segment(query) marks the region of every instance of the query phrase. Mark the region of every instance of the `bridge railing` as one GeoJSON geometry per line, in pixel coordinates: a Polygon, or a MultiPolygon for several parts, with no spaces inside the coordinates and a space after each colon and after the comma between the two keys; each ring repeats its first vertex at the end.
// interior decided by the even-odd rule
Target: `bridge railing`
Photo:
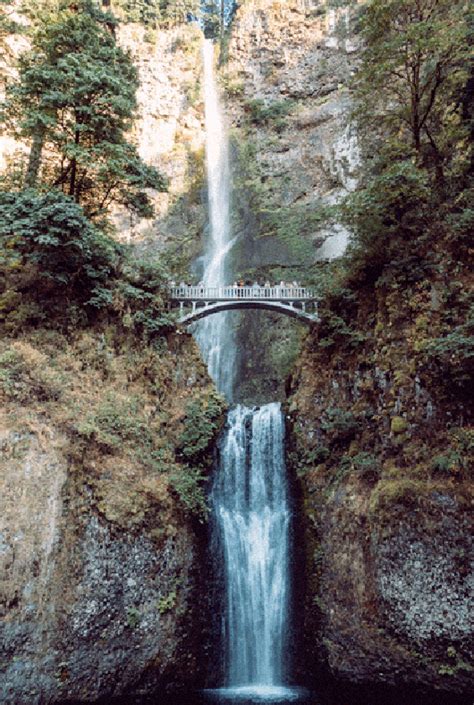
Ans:
{"type": "Polygon", "coordinates": [[[180,301],[196,301],[200,300],[207,301],[221,301],[245,299],[248,300],[259,300],[263,299],[281,301],[312,301],[316,298],[313,291],[305,287],[291,286],[230,286],[218,287],[186,286],[174,286],[169,288],[171,298],[180,301]]]}

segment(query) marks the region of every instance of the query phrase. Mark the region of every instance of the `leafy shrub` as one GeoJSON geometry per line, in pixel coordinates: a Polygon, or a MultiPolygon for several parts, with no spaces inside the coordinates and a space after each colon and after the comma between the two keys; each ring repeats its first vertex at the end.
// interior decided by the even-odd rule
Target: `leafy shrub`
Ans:
{"type": "Polygon", "coordinates": [[[30,189],[20,192],[0,192],[0,205],[3,217],[0,226],[0,267],[7,277],[28,266],[36,272],[36,279],[44,281],[46,291],[55,291],[57,296],[69,296],[89,305],[99,307],[110,302],[104,299],[103,291],[118,262],[120,246],[88,220],[80,206],[67,196],[57,191],[51,191],[45,194],[30,189]],[[101,297],[97,298],[98,290],[102,291],[101,297]]]}
{"type": "Polygon", "coordinates": [[[458,388],[469,386],[472,380],[474,371],[474,310],[467,322],[453,328],[447,335],[430,340],[424,346],[424,352],[428,362],[433,362],[439,366],[448,385],[454,383],[458,388]]]}
{"type": "Polygon", "coordinates": [[[249,116],[250,121],[256,125],[273,125],[280,132],[286,125],[285,117],[290,113],[294,106],[293,101],[288,100],[271,102],[267,105],[263,99],[253,99],[245,102],[245,108],[249,116]]]}
{"type": "Polygon", "coordinates": [[[332,435],[337,439],[346,441],[351,439],[361,430],[361,423],[351,411],[344,410],[340,408],[328,408],[326,411],[326,418],[322,420],[321,427],[325,432],[332,435]]]}
{"type": "Polygon", "coordinates": [[[147,425],[140,412],[140,406],[137,399],[120,399],[114,395],[109,395],[87,419],[76,428],[80,434],[89,438],[93,437],[98,443],[112,449],[119,449],[125,441],[136,442],[146,442],[151,440],[147,425]]]}
{"type": "Polygon", "coordinates": [[[170,474],[170,485],[176,493],[184,509],[191,515],[197,518],[200,522],[204,522],[208,516],[209,510],[204,489],[205,476],[202,469],[187,466],[170,474]]]}
{"type": "Polygon", "coordinates": [[[365,273],[375,280],[381,272],[384,265],[399,254],[405,243],[418,236],[426,226],[430,199],[429,180],[425,171],[416,167],[411,160],[403,161],[398,160],[386,166],[371,176],[364,187],[349,195],[341,208],[341,217],[354,234],[348,252],[352,277],[358,277],[365,273]]]}
{"type": "Polygon", "coordinates": [[[438,475],[452,477],[458,477],[471,474],[474,467],[474,430],[471,428],[461,428],[453,429],[449,438],[449,445],[445,452],[434,457],[431,464],[431,468],[434,475],[438,475]]]}
{"type": "Polygon", "coordinates": [[[140,399],[135,397],[127,398],[122,398],[110,393],[101,404],[80,423],[76,426],[76,430],[82,437],[93,440],[100,445],[113,452],[130,449],[137,459],[151,471],[159,473],[169,472],[174,465],[174,460],[170,444],[163,444],[163,440],[152,426],[149,419],[144,416],[140,399]]]}
{"type": "Polygon", "coordinates": [[[114,302],[113,306],[122,316],[122,321],[126,327],[134,328],[138,334],[143,334],[150,339],[176,327],[175,318],[167,309],[167,293],[166,286],[169,278],[166,270],[161,262],[154,260],[136,260],[126,259],[120,271],[120,277],[116,283],[114,291],[114,302]]]}
{"type": "Polygon", "coordinates": [[[193,399],[187,403],[184,422],[184,427],[179,440],[178,447],[178,454],[184,457],[187,461],[198,462],[205,451],[207,451],[219,428],[221,421],[224,404],[222,397],[215,393],[211,393],[203,398],[193,399]]]}

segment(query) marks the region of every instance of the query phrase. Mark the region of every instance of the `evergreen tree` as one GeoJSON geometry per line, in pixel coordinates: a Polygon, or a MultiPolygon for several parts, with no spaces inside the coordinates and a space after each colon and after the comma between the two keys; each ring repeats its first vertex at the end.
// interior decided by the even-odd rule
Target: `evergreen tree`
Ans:
{"type": "Polygon", "coordinates": [[[61,3],[56,10],[50,11],[43,16],[33,37],[31,50],[20,58],[19,77],[8,89],[6,116],[9,124],[18,137],[30,140],[31,146],[24,184],[28,187],[37,186],[39,175],[44,183],[61,189],[84,207],[87,214],[95,216],[103,212],[113,201],[122,203],[144,216],[151,216],[152,210],[144,189],[151,188],[161,190],[165,188],[164,180],[157,170],[143,163],[133,145],[124,136],[130,128],[136,107],[137,73],[129,55],[118,46],[111,30],[114,25],[113,17],[100,11],[92,0],[78,0],[74,5],[61,3]]]}

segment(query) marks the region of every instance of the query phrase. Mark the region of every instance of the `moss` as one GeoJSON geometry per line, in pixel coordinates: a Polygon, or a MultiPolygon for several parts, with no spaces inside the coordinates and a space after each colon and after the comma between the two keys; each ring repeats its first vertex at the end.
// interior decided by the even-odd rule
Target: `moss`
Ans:
{"type": "Polygon", "coordinates": [[[369,503],[369,513],[373,516],[380,516],[384,515],[388,517],[393,513],[395,507],[412,508],[417,504],[420,497],[426,493],[426,483],[405,478],[399,479],[390,479],[380,482],[374,490],[371,495],[369,503]]]}
{"type": "Polygon", "coordinates": [[[407,430],[408,426],[408,422],[402,417],[398,416],[394,416],[391,420],[391,426],[390,426],[392,434],[402,434],[407,430]]]}
{"type": "Polygon", "coordinates": [[[113,324],[77,332],[70,339],[58,332],[40,330],[28,332],[28,340],[4,340],[0,345],[0,395],[12,429],[47,427],[48,433],[61,437],[71,470],[71,479],[79,496],[83,492],[107,521],[129,530],[144,531],[159,543],[171,535],[192,515],[205,516],[203,485],[212,460],[212,447],[220,428],[223,405],[208,377],[196,347],[189,335],[173,334],[159,340],[159,345],[140,342],[132,335],[128,338],[113,324]],[[191,374],[194,385],[187,384],[191,374]]]}

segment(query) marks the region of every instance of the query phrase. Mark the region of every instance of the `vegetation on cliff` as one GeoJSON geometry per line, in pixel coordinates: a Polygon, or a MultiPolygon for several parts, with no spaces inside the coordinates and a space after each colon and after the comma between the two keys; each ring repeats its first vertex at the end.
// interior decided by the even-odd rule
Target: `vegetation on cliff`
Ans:
{"type": "Polygon", "coordinates": [[[145,164],[127,137],[136,109],[137,72],[129,55],[117,45],[113,32],[116,21],[111,14],[100,11],[95,3],[86,0],[77,4],[49,2],[23,8],[28,24],[20,28],[30,39],[30,48],[19,57],[17,75],[6,80],[6,97],[2,111],[4,130],[26,146],[2,176],[1,202],[4,216],[0,228],[0,309],[8,330],[40,322],[44,325],[87,323],[94,319],[100,309],[116,316],[120,309],[141,328],[153,333],[170,327],[171,322],[164,312],[162,286],[164,272],[163,265],[135,265],[126,248],[116,243],[108,218],[111,206],[116,202],[144,217],[152,214],[149,189],[165,189],[165,181],[156,169],[145,164]]]}
{"type": "Polygon", "coordinates": [[[167,184],[158,170],[143,163],[129,137],[136,111],[137,71],[129,53],[120,48],[115,37],[116,19],[108,10],[89,0],[73,4],[48,0],[39,4],[22,4],[24,24],[10,25],[8,14],[2,14],[2,37],[13,31],[27,36],[29,48],[19,56],[15,74],[5,75],[6,95],[2,110],[4,131],[18,141],[18,159],[3,172],[0,193],[0,325],[3,339],[0,348],[0,395],[10,412],[13,422],[34,429],[41,415],[49,427],[65,433],[73,465],[94,487],[96,506],[105,517],[125,527],[154,529],[157,536],[176,531],[176,518],[180,513],[204,520],[207,512],[203,487],[212,459],[212,442],[219,432],[223,402],[214,392],[191,341],[175,332],[175,318],[169,313],[166,289],[168,277],[165,261],[152,256],[143,261],[134,249],[117,242],[110,216],[116,203],[143,217],[151,216],[150,190],[164,190],[167,184]],[[102,468],[115,465],[113,480],[102,468]]]}
{"type": "Polygon", "coordinates": [[[378,671],[387,683],[397,668],[398,678],[465,693],[472,683],[471,654],[465,623],[468,566],[465,528],[471,503],[474,444],[471,399],[474,353],[474,316],[470,265],[473,219],[472,74],[468,56],[472,42],[472,19],[467,4],[409,0],[371,1],[359,20],[364,43],[360,67],[354,79],[355,118],[365,159],[360,184],[337,211],[354,235],[344,258],[318,265],[312,276],[322,295],[319,324],[309,336],[291,388],[290,405],[294,464],[301,477],[307,518],[309,600],[306,613],[308,635],[319,629],[324,656],[333,670],[359,681],[378,671]],[[354,657],[345,656],[340,646],[348,641],[359,644],[354,657]],[[416,566],[427,565],[422,579],[415,569],[410,577],[410,560],[418,553],[416,566]],[[346,617],[356,604],[356,615],[346,624],[346,617]],[[333,591],[331,604],[326,598],[329,583],[333,591]],[[442,607],[439,625],[432,617],[442,607]],[[444,563],[434,568],[442,554],[444,563]],[[377,654],[389,655],[386,663],[377,654]]]}

